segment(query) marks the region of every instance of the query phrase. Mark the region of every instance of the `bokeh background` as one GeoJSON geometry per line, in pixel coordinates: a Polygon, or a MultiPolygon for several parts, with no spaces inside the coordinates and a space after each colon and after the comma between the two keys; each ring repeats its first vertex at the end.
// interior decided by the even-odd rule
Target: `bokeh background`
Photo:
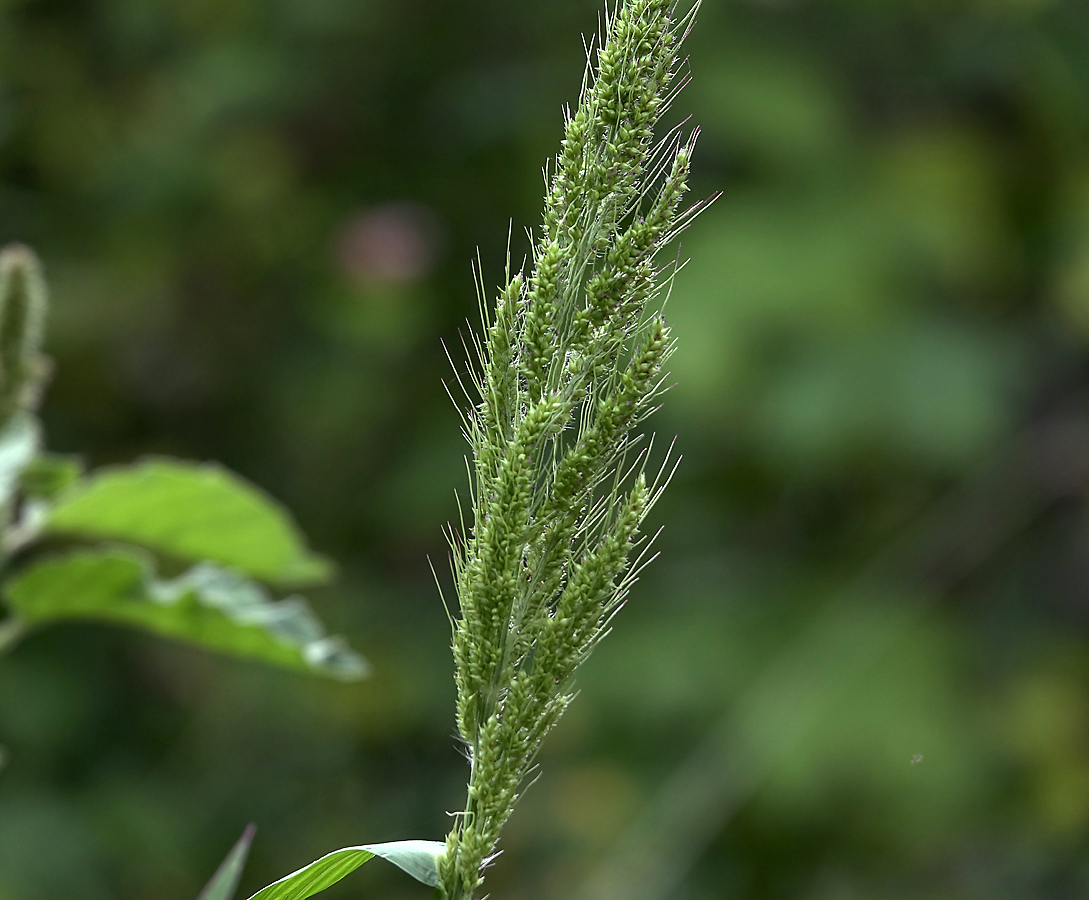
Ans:
{"type": "MultiPolygon", "coordinates": [[[[685,455],[672,489],[653,515],[663,552],[581,679],[582,695],[541,756],[542,774],[516,813],[489,883],[494,897],[530,900],[946,900],[1085,897],[1089,889],[1089,7],[1081,0],[708,0],[689,46],[694,80],[677,105],[702,127],[694,194],[725,193],[683,239],[684,270],[668,307],[679,341],[670,393],[653,426],[685,455]]],[[[584,59],[580,34],[597,29],[596,0],[5,0],[0,6],[0,239],[32,242],[46,262],[55,298],[48,348],[58,367],[44,410],[51,446],[99,466],[154,453],[223,461],[290,505],[317,548],[340,562],[339,584],[311,594],[322,616],[373,661],[374,678],[352,687],[311,680],[105,628],[71,626],[40,633],[0,663],[0,739],[9,753],[0,781],[0,900],[191,900],[248,821],[260,827],[242,896],[334,848],[364,841],[441,837],[462,800],[465,764],[454,743],[448,627],[427,562],[448,578],[442,533],[465,479],[457,417],[440,384],[475,305],[469,263],[479,247],[486,283],[499,281],[509,222],[517,255],[540,214],[541,166],[559,143],[562,103],[575,99],[584,59]]],[[[403,900],[428,893],[392,867],[369,865],[326,896],[403,900]]]]}

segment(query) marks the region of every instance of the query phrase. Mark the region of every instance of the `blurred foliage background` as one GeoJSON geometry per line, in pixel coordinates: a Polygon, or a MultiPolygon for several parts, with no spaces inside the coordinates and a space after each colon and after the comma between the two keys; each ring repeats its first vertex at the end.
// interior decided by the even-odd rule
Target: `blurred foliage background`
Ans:
{"type": "MultiPolygon", "coordinates": [[[[662,553],[581,679],[582,695],[542,756],[543,774],[516,814],[489,885],[495,898],[599,900],[1067,898],[1089,892],[1089,6],[1078,0],[708,0],[690,46],[694,81],[677,106],[703,128],[694,193],[725,193],[683,240],[691,259],[667,306],[681,342],[665,407],[654,424],[686,457],[659,510],[662,553]]],[[[561,103],[576,99],[593,0],[5,0],[0,6],[0,239],[32,242],[44,258],[55,294],[48,348],[58,367],[44,411],[52,447],[102,465],[152,453],[223,461],[291,505],[316,547],[341,563],[339,586],[312,594],[317,609],[375,663],[373,679],[352,687],[310,680],[104,628],[70,626],[40,634],[0,662],[0,739],[9,753],[0,782],[0,900],[191,900],[248,820],[261,827],[243,887],[251,891],[334,848],[364,841],[441,837],[462,797],[466,769],[454,741],[448,626],[426,560],[447,577],[441,525],[456,516],[455,490],[466,483],[457,417],[440,385],[474,304],[469,263],[479,245],[486,283],[499,281],[509,221],[517,256],[528,249],[520,230],[539,221],[542,162],[558,148],[561,103]]],[[[370,866],[327,894],[408,899],[426,891],[391,867],[370,866]]]]}

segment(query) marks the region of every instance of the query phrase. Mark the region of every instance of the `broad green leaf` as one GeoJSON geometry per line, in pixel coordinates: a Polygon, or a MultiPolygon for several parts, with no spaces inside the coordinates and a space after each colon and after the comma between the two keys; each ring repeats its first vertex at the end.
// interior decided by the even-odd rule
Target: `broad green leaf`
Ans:
{"type": "Polygon", "coordinates": [[[205,563],[196,566],[169,582],[155,578],[149,560],[140,551],[120,549],[83,550],[37,562],[24,569],[5,585],[7,601],[18,620],[29,626],[64,620],[93,620],[126,624],[213,649],[331,676],[345,681],[365,676],[368,665],[339,638],[327,637],[321,624],[301,596],[274,602],[264,588],[233,571],[205,563]]]}
{"type": "Polygon", "coordinates": [[[381,857],[394,864],[426,885],[436,886],[438,882],[438,861],[445,854],[445,843],[431,841],[411,840],[406,841],[356,846],[334,851],[258,892],[249,900],[304,900],[331,886],[372,858],[381,857]]]}
{"type": "Polygon", "coordinates": [[[257,826],[251,823],[202,891],[197,900],[232,900],[242,873],[257,826]]]}
{"type": "Polygon", "coordinates": [[[12,499],[21,474],[36,456],[40,447],[41,435],[40,425],[35,417],[28,413],[23,412],[15,414],[0,430],[0,504],[6,504],[12,499]]]}
{"type": "Polygon", "coordinates": [[[184,559],[215,561],[264,581],[287,584],[315,583],[328,579],[331,568],[328,561],[308,551],[301,536],[286,510],[262,491],[218,465],[153,459],[128,467],[108,469],[95,473],[58,497],[43,529],[48,532],[121,540],[184,559]]]}

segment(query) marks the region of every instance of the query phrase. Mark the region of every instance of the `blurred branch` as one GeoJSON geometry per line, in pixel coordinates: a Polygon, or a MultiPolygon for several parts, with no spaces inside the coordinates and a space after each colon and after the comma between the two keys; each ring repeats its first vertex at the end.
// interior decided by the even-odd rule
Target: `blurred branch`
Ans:
{"type": "Polygon", "coordinates": [[[783,754],[806,739],[816,721],[941,597],[948,594],[1059,501],[1084,494],[1089,482],[1089,414],[1078,404],[1029,427],[942,500],[917,525],[878,556],[819,613],[810,628],[784,648],[670,776],[584,886],[584,900],[665,900],[682,882],[721,830],[775,769],[783,754]],[[866,593],[889,594],[890,588],[905,600],[892,609],[857,602],[866,593]],[[865,625],[866,641],[844,639],[865,625]],[[876,614],[863,624],[867,608],[876,614]]]}

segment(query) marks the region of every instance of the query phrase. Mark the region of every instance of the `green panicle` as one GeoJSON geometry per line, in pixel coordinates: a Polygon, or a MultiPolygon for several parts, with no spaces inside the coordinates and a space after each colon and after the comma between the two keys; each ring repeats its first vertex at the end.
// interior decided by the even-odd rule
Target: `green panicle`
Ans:
{"type": "Polygon", "coordinates": [[[465,415],[475,466],[471,529],[452,541],[460,613],[453,624],[458,729],[469,751],[471,769],[466,806],[447,838],[446,855],[438,864],[440,896],[451,900],[473,899],[542,741],[572,700],[574,672],[606,632],[636,576],[631,556],[646,551],[639,526],[669,479],[645,477],[646,451],[634,455],[632,431],[654,408],[673,346],[665,320],[653,310],[672,275],[656,268],[655,257],[694,217],[701,205],[682,212],[695,136],[684,141],[676,130],[655,143],[654,129],[677,89],[680,45],[696,14],[676,15],[672,0],[622,0],[610,18],[575,111],[566,114],[564,139],[554,163],[530,275],[509,274],[476,345],[481,359],[472,380],[481,395],[465,415]]]}

